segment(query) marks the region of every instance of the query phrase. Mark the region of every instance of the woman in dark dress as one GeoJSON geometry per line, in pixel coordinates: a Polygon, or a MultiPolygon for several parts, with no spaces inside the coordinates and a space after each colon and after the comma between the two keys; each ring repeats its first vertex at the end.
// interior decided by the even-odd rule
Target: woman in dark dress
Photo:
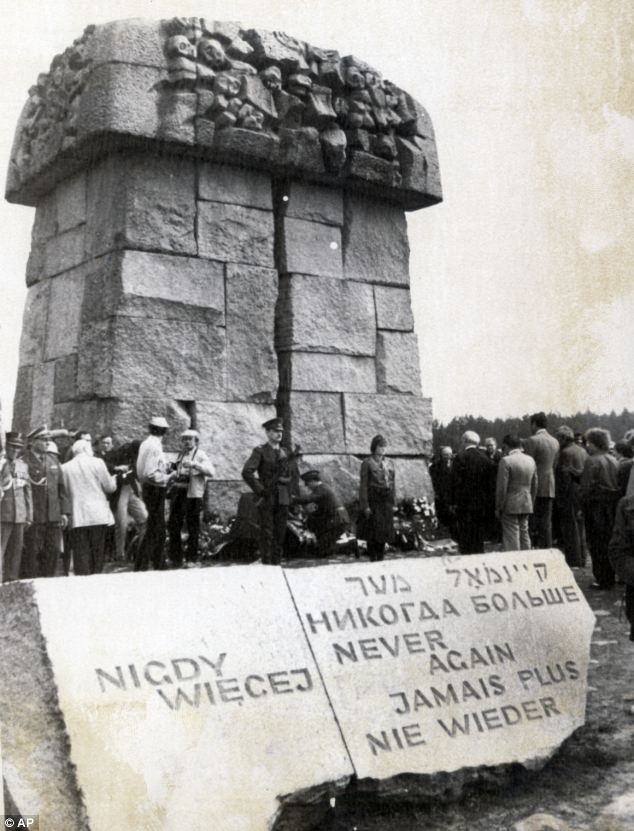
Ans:
{"type": "Polygon", "coordinates": [[[366,536],[370,561],[384,560],[385,544],[391,542],[393,534],[394,480],[394,469],[391,463],[385,459],[387,443],[383,436],[377,435],[371,440],[371,455],[362,462],[360,474],[360,510],[366,521],[366,536]]]}

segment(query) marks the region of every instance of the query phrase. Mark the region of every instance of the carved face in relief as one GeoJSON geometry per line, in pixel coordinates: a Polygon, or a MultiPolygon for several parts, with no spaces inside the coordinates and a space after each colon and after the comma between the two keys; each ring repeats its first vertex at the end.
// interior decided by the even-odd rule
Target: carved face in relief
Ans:
{"type": "Polygon", "coordinates": [[[280,69],[276,66],[270,66],[262,71],[260,74],[261,79],[265,87],[272,91],[280,90],[282,86],[282,75],[280,69]]]}
{"type": "Polygon", "coordinates": [[[366,83],[364,73],[357,67],[353,65],[348,65],[345,70],[345,81],[348,86],[353,89],[363,89],[366,83]]]}
{"type": "Polygon", "coordinates": [[[241,81],[239,77],[233,76],[227,73],[223,73],[223,74],[216,76],[214,83],[214,93],[218,95],[222,95],[228,98],[234,97],[239,94],[241,87],[241,81]]]}
{"type": "Polygon", "coordinates": [[[305,97],[310,91],[312,87],[312,81],[307,75],[296,73],[288,77],[288,91],[293,94],[301,98],[305,97]]]}
{"type": "Polygon", "coordinates": [[[242,108],[241,112],[242,120],[241,126],[247,129],[257,131],[262,130],[264,121],[263,113],[248,105],[242,108]]]}
{"type": "Polygon", "coordinates": [[[198,45],[198,55],[201,60],[214,70],[218,70],[227,66],[227,58],[223,47],[218,40],[211,38],[203,38],[198,45]]]}
{"type": "Polygon", "coordinates": [[[51,75],[51,81],[54,86],[61,86],[63,81],[64,74],[62,66],[57,66],[51,75]]]}
{"type": "Polygon", "coordinates": [[[379,77],[376,73],[370,72],[366,72],[364,78],[365,76],[365,83],[367,87],[373,87],[378,86],[380,81],[379,77]]]}
{"type": "Polygon", "coordinates": [[[174,35],[167,40],[167,54],[171,57],[179,57],[194,58],[196,53],[194,45],[190,42],[186,36],[182,35],[174,35]]]}

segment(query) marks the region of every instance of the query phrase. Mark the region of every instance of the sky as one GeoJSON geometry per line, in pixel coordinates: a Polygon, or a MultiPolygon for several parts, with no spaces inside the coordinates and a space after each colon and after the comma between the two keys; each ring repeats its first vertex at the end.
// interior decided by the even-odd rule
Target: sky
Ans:
{"type": "MultiPolygon", "coordinates": [[[[413,304],[421,358],[423,395],[433,398],[434,416],[442,422],[465,413],[495,418],[542,410],[569,413],[588,408],[600,412],[634,408],[634,9],[631,0],[315,0],[232,0],[231,4],[205,0],[119,0],[41,2],[2,0],[5,23],[5,62],[0,97],[0,156],[6,169],[16,123],[32,83],[88,24],[132,17],[169,18],[176,15],[239,20],[246,26],[280,30],[321,47],[356,55],[417,98],[429,111],[436,133],[445,202],[408,215],[413,304]],[[37,22],[30,36],[25,21],[37,22]]],[[[26,292],[24,280],[34,209],[0,203],[0,392],[5,424],[9,424],[17,369],[20,326],[26,292]]]]}

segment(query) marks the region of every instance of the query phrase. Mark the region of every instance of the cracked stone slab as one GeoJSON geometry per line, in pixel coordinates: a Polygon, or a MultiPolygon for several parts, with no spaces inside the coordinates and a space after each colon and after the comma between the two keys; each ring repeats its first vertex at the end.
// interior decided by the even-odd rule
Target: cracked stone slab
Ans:
{"type": "Polygon", "coordinates": [[[19,583],[0,589],[0,632],[3,644],[0,689],[3,722],[4,772],[13,801],[23,811],[36,809],[45,827],[73,831],[101,831],[139,827],[166,831],[222,829],[238,831],[263,831],[284,826],[288,815],[298,831],[327,810],[330,796],[338,794],[353,772],[280,568],[249,566],[167,575],[158,573],[111,575],[19,583]]]}
{"type": "Polygon", "coordinates": [[[296,569],[287,571],[287,579],[363,788],[398,798],[413,798],[434,792],[434,775],[519,763],[530,768],[545,763],[565,739],[584,723],[590,640],[594,617],[560,551],[552,550],[384,562],[332,565],[325,569],[296,569]]]}

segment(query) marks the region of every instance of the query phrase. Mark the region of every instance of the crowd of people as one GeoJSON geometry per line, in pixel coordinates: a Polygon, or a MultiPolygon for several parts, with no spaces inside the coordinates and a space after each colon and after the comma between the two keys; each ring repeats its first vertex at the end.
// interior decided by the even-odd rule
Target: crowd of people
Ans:
{"type": "MultiPolygon", "coordinates": [[[[6,454],[0,465],[0,532],[3,582],[70,573],[82,576],[102,572],[106,559],[122,560],[132,551],[135,571],[192,565],[198,558],[200,526],[206,482],[215,475],[213,464],[201,446],[198,431],[189,428],[180,434],[181,451],[171,461],[162,444],[170,426],[164,417],[151,418],[146,439],[127,442],[115,448],[111,435],[100,435],[94,443],[88,431],[49,430],[41,425],[24,438],[17,432],[6,433],[6,454]]],[[[544,412],[531,416],[531,436],[506,435],[499,450],[495,439],[465,431],[458,452],[444,446],[430,467],[437,515],[464,554],[483,553],[486,539],[509,551],[552,547],[555,539],[572,569],[584,566],[589,551],[597,589],[612,590],[617,579],[626,583],[628,616],[634,622],[634,429],[614,444],[606,430],[594,427],[581,436],[564,424],[551,436],[544,412]]],[[[289,511],[305,510],[308,527],[316,537],[318,557],[330,557],[341,534],[348,526],[348,514],[330,485],[324,483],[318,469],[299,473],[300,448],[291,453],[282,446],[283,422],[278,417],[262,424],[267,440],[253,449],[241,472],[252,493],[250,505],[257,517],[259,550],[263,564],[278,564],[282,561],[289,511]]],[[[395,487],[394,465],[386,457],[387,441],[379,434],[371,440],[369,456],[361,463],[356,537],[367,541],[367,552],[371,561],[382,560],[392,536],[395,487]]]]}
{"type": "Polygon", "coordinates": [[[162,449],[161,438],[168,430],[167,420],[153,417],[146,440],[126,442],[115,449],[111,435],[101,435],[94,442],[88,430],[50,430],[41,425],[24,438],[17,432],[7,432],[5,442],[5,457],[0,466],[0,530],[3,581],[55,576],[59,571],[67,576],[71,568],[76,576],[101,573],[106,559],[124,560],[131,529],[135,540],[134,569],[143,570],[151,560],[155,568],[162,568],[165,537],[165,492],[171,490],[170,525],[170,557],[174,563],[182,563],[181,526],[186,522],[188,533],[187,559],[196,559],[202,499],[206,477],[213,476],[213,468],[206,455],[198,446],[198,432],[186,429],[181,435],[181,450],[175,461],[169,462],[162,449]]]}
{"type": "MultiPolygon", "coordinates": [[[[93,443],[90,431],[49,430],[42,425],[23,438],[18,432],[6,433],[5,457],[0,464],[0,531],[3,582],[68,574],[71,568],[75,575],[88,575],[102,572],[106,560],[132,559],[135,571],[192,565],[198,559],[200,530],[206,481],[214,477],[214,465],[200,445],[199,432],[189,428],[180,434],[181,449],[174,459],[164,451],[163,442],[170,426],[164,417],[151,418],[146,438],[114,447],[111,435],[100,435],[93,443]],[[183,545],[182,529],[186,529],[186,541],[183,545]]],[[[348,522],[347,512],[316,469],[299,474],[299,454],[288,454],[281,444],[283,429],[280,418],[263,423],[267,441],[253,449],[241,474],[251,489],[259,530],[259,548],[263,564],[281,563],[289,509],[306,511],[308,528],[315,534],[318,556],[329,557],[348,522]],[[307,491],[300,493],[299,480],[303,482],[307,491]]],[[[373,528],[372,514],[383,517],[393,506],[393,469],[382,462],[386,442],[377,440],[373,445],[372,470],[364,476],[362,488],[372,559],[382,558],[387,538],[373,528]],[[380,489],[389,479],[390,483],[382,510],[380,489]]]]}
{"type": "Polygon", "coordinates": [[[587,430],[582,436],[566,425],[560,426],[553,437],[548,431],[547,417],[541,412],[530,416],[531,435],[526,437],[508,434],[498,450],[496,438],[486,438],[483,446],[477,433],[468,430],[463,434],[460,449],[455,454],[452,447],[443,447],[429,469],[435,491],[438,518],[457,542],[460,554],[483,553],[485,541],[502,544],[503,550],[514,551],[534,548],[551,548],[555,540],[572,568],[584,567],[589,552],[595,581],[593,589],[610,591],[618,580],[626,584],[626,610],[634,638],[634,430],[628,430],[621,440],[613,443],[608,431],[598,427],[587,430]]]}

